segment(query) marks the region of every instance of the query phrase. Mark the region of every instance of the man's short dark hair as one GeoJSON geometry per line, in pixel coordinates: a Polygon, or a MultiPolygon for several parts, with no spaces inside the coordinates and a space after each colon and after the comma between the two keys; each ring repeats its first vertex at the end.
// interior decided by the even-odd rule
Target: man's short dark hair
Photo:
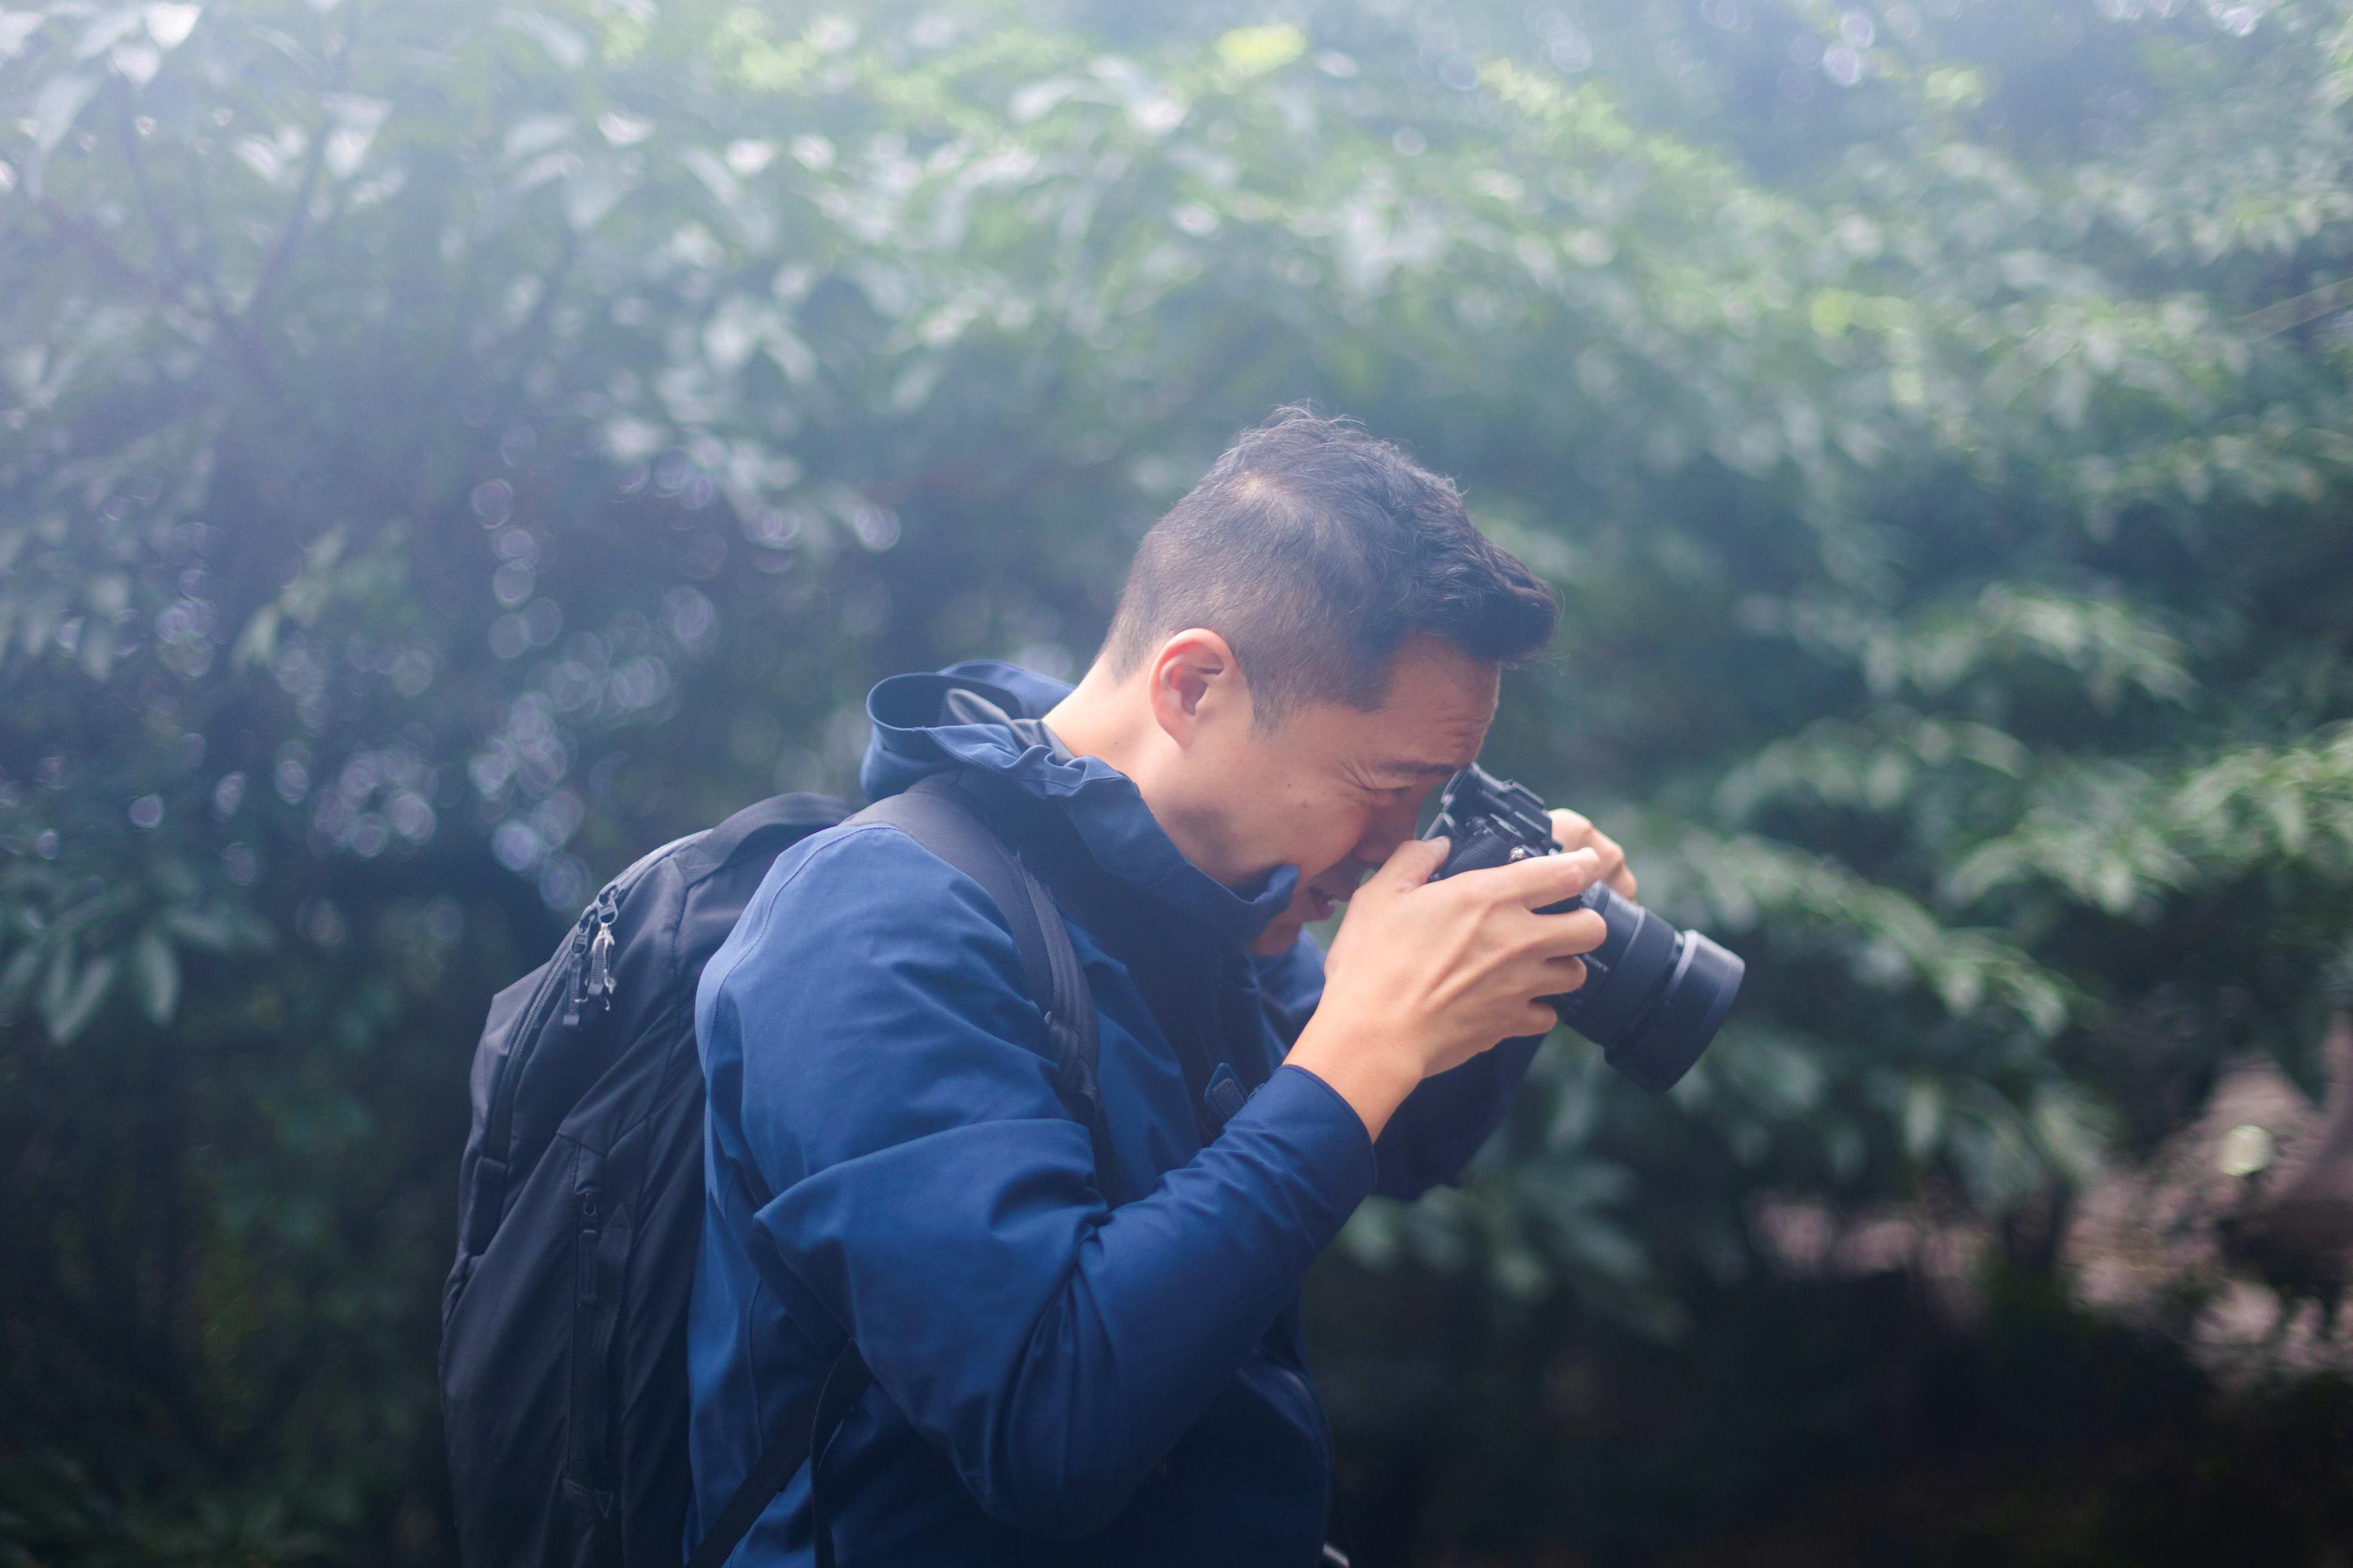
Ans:
{"type": "Polygon", "coordinates": [[[1385,700],[1393,655],[1415,634],[1433,635],[1475,658],[1501,664],[1529,658],[1548,642],[1560,614],[1556,595],[1520,561],[1482,536],[1470,521],[1454,481],[1421,468],[1396,445],[1370,437],[1355,420],[1322,417],[1294,403],[1244,433],[1142,540],[1103,647],[1112,674],[1128,675],[1168,637],[1193,626],[1218,632],[1229,645],[1250,687],[1257,727],[1271,728],[1297,705],[1331,700],[1368,711],[1385,700]]]}

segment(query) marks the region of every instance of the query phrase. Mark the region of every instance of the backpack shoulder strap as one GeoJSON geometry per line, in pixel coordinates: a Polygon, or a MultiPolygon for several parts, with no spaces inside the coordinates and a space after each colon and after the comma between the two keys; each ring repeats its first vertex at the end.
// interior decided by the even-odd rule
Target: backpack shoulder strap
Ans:
{"type": "MultiPolygon", "coordinates": [[[[822,1456],[824,1446],[871,1381],[871,1373],[853,1343],[845,1343],[828,1368],[813,1405],[808,1425],[788,1421],[784,1431],[761,1452],[729,1502],[688,1557],[686,1568],[721,1568],[761,1515],[804,1464],[822,1456]]],[[[812,1500],[817,1506],[817,1547],[823,1568],[832,1568],[832,1548],[819,1489],[812,1486],[812,1500]]]]}
{"type": "MultiPolygon", "coordinates": [[[[1066,928],[1046,889],[995,826],[984,804],[949,774],[934,774],[853,816],[849,822],[881,822],[900,828],[934,855],[977,882],[997,906],[1012,931],[1029,991],[1044,1015],[1058,1067],[1058,1087],[1082,1111],[1100,1159],[1107,1148],[1107,1131],[1096,1079],[1098,1028],[1092,998],[1066,928]]],[[[828,1370],[806,1427],[794,1421],[764,1450],[688,1560],[687,1568],[720,1568],[802,1465],[821,1458],[829,1438],[872,1379],[854,1342],[847,1342],[828,1370]]],[[[832,1543],[821,1487],[812,1484],[813,1524],[819,1568],[832,1568],[832,1543]]]]}
{"type": "Polygon", "coordinates": [[[1094,1005],[1066,927],[1043,884],[987,815],[987,805],[949,774],[934,774],[855,815],[851,822],[885,822],[904,831],[930,852],[979,883],[997,905],[1012,930],[1030,993],[1044,1015],[1056,1058],[1060,1088],[1100,1142],[1105,1131],[1096,1077],[1098,1041],[1094,1005]]]}

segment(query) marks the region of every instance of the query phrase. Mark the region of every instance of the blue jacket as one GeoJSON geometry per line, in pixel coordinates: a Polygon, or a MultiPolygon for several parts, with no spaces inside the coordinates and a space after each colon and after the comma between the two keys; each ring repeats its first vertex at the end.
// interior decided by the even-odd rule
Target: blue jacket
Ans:
{"type": "MultiPolygon", "coordinates": [[[[878,685],[861,784],[877,800],[952,764],[986,770],[1091,862],[1089,896],[1055,892],[1097,1005],[1108,1158],[1057,1096],[1048,1038],[1008,928],[980,888],[887,825],[854,825],[818,834],[781,856],[702,977],[694,1020],[708,1086],[706,1218],[688,1330],[695,1503],[690,1541],[715,1517],[786,1413],[810,1397],[848,1328],[875,1375],[825,1456],[828,1498],[843,1568],[877,1564],[1314,1564],[1324,1536],[1333,1458],[1329,1427],[1304,1370],[1298,1299],[1306,1268],[1368,1192],[1407,1196],[1454,1175],[1494,1126],[1535,1045],[1513,1041],[1419,1089],[1374,1144],[1356,1113],[1319,1079],[1279,1063],[1322,989],[1321,952],[1307,936],[1278,958],[1252,958],[1246,945],[1290,900],[1297,873],[1287,867],[1239,891],[1217,883],[1182,857],[1125,776],[1094,757],[1071,758],[1033,725],[940,721],[952,680],[1018,719],[1040,715],[1070,688],[1003,664],[976,661],[878,685]],[[1205,1091],[1222,1068],[1249,1097],[1221,1121],[1205,1091]]],[[[740,1565],[811,1561],[806,1466],[736,1551],[740,1565]]]]}

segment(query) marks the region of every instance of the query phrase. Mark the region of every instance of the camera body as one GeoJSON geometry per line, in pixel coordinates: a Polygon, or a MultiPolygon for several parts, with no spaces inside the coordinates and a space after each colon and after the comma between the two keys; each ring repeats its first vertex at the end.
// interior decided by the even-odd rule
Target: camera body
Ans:
{"type": "MultiPolygon", "coordinates": [[[[1661,1093],[1680,1079],[1710,1044],[1736,994],[1745,973],[1744,962],[1699,931],[1678,930],[1638,904],[1597,882],[1579,897],[1538,909],[1540,915],[1588,908],[1602,916],[1608,931],[1599,948],[1583,956],[1588,977],[1577,991],[1546,999],[1567,1026],[1603,1048],[1606,1060],[1646,1089],[1661,1093]]],[[[1558,851],[1546,806],[1538,795],[1516,784],[1494,777],[1474,763],[1455,775],[1442,793],[1440,813],[1425,837],[1449,838],[1450,854],[1432,879],[1558,851]]]]}

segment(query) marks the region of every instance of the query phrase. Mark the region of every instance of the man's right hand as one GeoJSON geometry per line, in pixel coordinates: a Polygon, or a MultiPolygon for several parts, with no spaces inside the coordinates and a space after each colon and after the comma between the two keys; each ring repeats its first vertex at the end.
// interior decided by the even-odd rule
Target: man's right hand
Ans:
{"type": "Polygon", "coordinates": [[[1548,1031],[1557,1020],[1553,1007],[1538,999],[1576,990],[1586,978],[1580,955],[1599,946],[1607,932],[1600,916],[1587,910],[1539,916],[1535,910],[1578,895],[1600,874],[1600,857],[1592,849],[1542,857],[1430,881],[1450,847],[1444,840],[1409,840],[1356,891],[1326,957],[1324,996],[1285,1061],[1316,1075],[1349,1102],[1376,1139],[1398,1104],[1425,1078],[1458,1066],[1507,1038],[1548,1031]]]}

